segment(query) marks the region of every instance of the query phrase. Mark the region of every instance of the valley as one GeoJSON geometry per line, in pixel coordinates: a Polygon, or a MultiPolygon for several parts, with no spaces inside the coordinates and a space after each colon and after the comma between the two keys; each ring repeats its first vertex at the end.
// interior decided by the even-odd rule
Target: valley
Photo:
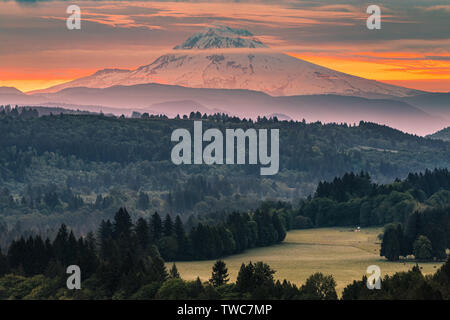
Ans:
{"type": "MultiPolygon", "coordinates": [[[[313,272],[321,272],[325,274],[332,274],[337,284],[336,290],[339,293],[354,280],[361,280],[362,276],[366,275],[366,268],[371,265],[378,265],[381,270],[381,276],[393,274],[400,271],[408,271],[417,263],[413,261],[405,261],[391,262],[379,256],[380,242],[377,237],[382,232],[382,228],[362,228],[360,232],[356,232],[351,228],[345,227],[337,228],[324,228],[288,231],[286,238],[281,244],[248,250],[243,253],[223,258],[228,267],[230,275],[230,281],[235,281],[241,264],[251,262],[263,261],[269,264],[276,272],[274,277],[280,280],[287,279],[300,287],[313,272]]],[[[211,275],[211,269],[215,260],[201,261],[175,262],[182,278],[188,280],[194,280],[199,276],[202,281],[207,281],[211,275]]],[[[439,262],[420,262],[419,265],[423,274],[433,274],[443,263],[439,262]]],[[[172,266],[171,262],[166,263],[168,269],[172,266]]]]}

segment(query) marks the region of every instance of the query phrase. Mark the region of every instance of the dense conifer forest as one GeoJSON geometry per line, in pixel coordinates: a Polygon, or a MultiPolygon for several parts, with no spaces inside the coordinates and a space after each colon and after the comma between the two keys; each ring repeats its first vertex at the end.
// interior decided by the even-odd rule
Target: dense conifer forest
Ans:
{"type": "MultiPolygon", "coordinates": [[[[279,121],[275,118],[240,119],[221,114],[207,116],[199,113],[173,119],[145,114],[138,118],[72,114],[40,116],[34,109],[1,108],[0,114],[0,299],[129,299],[247,299],[337,299],[336,284],[331,275],[313,274],[300,288],[288,281],[275,281],[271,267],[262,262],[243,264],[235,283],[229,283],[226,266],[220,259],[213,267],[210,282],[181,280],[175,264],[167,271],[164,261],[219,259],[252,248],[272,245],[283,241],[288,230],[319,227],[349,226],[354,227],[384,226],[380,255],[394,261],[411,255],[416,261],[445,260],[450,243],[450,171],[450,143],[408,135],[388,127],[362,122],[356,125],[279,121]],[[204,128],[280,128],[280,172],[274,176],[259,176],[259,167],[250,165],[220,166],[174,166],[170,160],[170,133],[177,128],[192,128],[193,120],[203,120],[204,128]],[[76,264],[83,270],[83,290],[65,290],[66,266],[76,264]]],[[[383,288],[375,293],[366,289],[364,278],[346,286],[342,299],[449,299],[450,270],[448,260],[434,275],[425,277],[417,268],[385,278],[383,288]]]]}
{"type": "MultiPolygon", "coordinates": [[[[423,172],[427,169],[448,168],[450,161],[450,143],[406,134],[388,127],[362,122],[356,125],[310,123],[261,118],[252,120],[235,118],[224,114],[206,115],[192,112],[189,116],[173,118],[143,114],[139,119],[101,115],[63,114],[40,116],[31,108],[0,108],[0,225],[14,233],[41,232],[54,237],[61,223],[65,223],[79,236],[95,230],[102,220],[112,219],[119,207],[126,207],[134,219],[141,217],[148,218],[156,211],[163,217],[169,214],[174,219],[178,214],[189,229],[209,216],[216,220],[224,213],[243,212],[257,208],[265,200],[279,200],[294,203],[314,193],[319,181],[329,181],[348,172],[364,172],[369,174],[372,182],[383,184],[407,177],[410,172],[423,172]],[[170,162],[170,152],[173,145],[170,141],[171,132],[178,127],[192,129],[193,120],[203,120],[203,128],[280,128],[280,172],[273,176],[259,176],[259,166],[251,165],[176,166],[170,162]]],[[[349,220],[341,223],[357,223],[349,220]]]]}

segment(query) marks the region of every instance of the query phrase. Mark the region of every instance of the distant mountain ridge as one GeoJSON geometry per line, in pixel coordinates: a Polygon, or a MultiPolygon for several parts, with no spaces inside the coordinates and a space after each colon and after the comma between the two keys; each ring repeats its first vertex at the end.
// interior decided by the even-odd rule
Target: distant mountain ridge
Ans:
{"type": "Polygon", "coordinates": [[[22,95],[23,93],[23,92],[14,87],[1,86],[0,89],[0,94],[4,95],[7,94],[18,95],[22,95]]]}
{"type": "Polygon", "coordinates": [[[437,139],[446,141],[450,141],[450,127],[448,127],[441,130],[427,136],[429,138],[433,139],[437,139]]]}
{"type": "Polygon", "coordinates": [[[178,114],[187,114],[191,111],[197,111],[210,114],[216,112],[226,113],[237,116],[255,119],[259,116],[268,116],[274,113],[281,113],[293,119],[299,120],[344,123],[357,123],[362,120],[383,124],[410,133],[424,135],[432,133],[449,124],[438,117],[429,114],[420,109],[402,101],[386,99],[370,99],[357,97],[334,95],[307,95],[274,97],[259,91],[222,89],[196,88],[158,84],[153,83],[128,86],[115,86],[104,88],[67,88],[55,93],[36,94],[24,97],[28,99],[36,99],[35,103],[43,104],[47,102],[73,105],[105,106],[132,111],[162,113],[171,116],[178,114]]]}
{"type": "Polygon", "coordinates": [[[443,117],[450,124],[450,92],[446,93],[436,93],[425,93],[407,97],[399,98],[399,100],[403,101],[411,105],[418,107],[423,110],[432,115],[443,117]]]}

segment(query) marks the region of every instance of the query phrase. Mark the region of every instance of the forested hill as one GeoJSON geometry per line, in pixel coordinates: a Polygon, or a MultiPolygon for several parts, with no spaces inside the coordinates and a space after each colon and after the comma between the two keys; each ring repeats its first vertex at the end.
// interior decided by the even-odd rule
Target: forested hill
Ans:
{"type": "Polygon", "coordinates": [[[82,223],[82,227],[91,230],[104,218],[111,218],[119,206],[125,206],[138,215],[149,215],[155,211],[162,214],[209,213],[256,208],[262,199],[295,200],[313,193],[319,181],[330,180],[347,172],[368,172],[375,183],[388,183],[397,178],[405,178],[409,172],[419,172],[429,168],[448,168],[450,164],[450,143],[409,135],[385,126],[362,122],[354,126],[331,124],[279,121],[275,119],[243,120],[222,115],[203,116],[198,113],[184,119],[170,119],[145,115],[138,119],[97,115],[57,115],[38,117],[28,114],[2,111],[0,115],[0,185],[0,217],[10,225],[19,220],[28,226],[43,227],[55,226],[65,221],[70,227],[82,223]],[[278,128],[280,132],[280,172],[273,176],[259,176],[259,165],[206,165],[174,166],[169,159],[174,143],[170,142],[171,133],[178,128],[188,128],[193,133],[193,120],[203,119],[203,130],[214,127],[224,132],[226,128],[278,128]]]}
{"type": "Polygon", "coordinates": [[[428,137],[434,139],[438,139],[446,141],[450,141],[450,127],[448,127],[426,137],[428,137]]]}
{"type": "MultiPolygon", "coordinates": [[[[324,125],[317,123],[310,124],[295,122],[264,120],[255,123],[225,116],[203,118],[205,130],[213,126],[220,129],[231,128],[280,128],[280,169],[312,173],[331,178],[341,171],[360,168],[371,173],[376,180],[386,180],[407,175],[407,173],[433,167],[447,167],[449,163],[450,144],[439,141],[432,141],[403,133],[385,126],[362,122],[357,126],[330,124],[324,125]]],[[[129,163],[143,161],[169,161],[171,148],[170,136],[172,131],[178,128],[192,128],[193,121],[182,119],[153,118],[143,119],[132,119],[101,116],[57,115],[59,116],[34,117],[26,119],[18,117],[0,116],[1,152],[11,154],[11,147],[16,147],[16,153],[21,154],[26,158],[26,153],[32,151],[37,155],[53,152],[65,157],[73,156],[84,161],[129,163]]],[[[6,171],[2,178],[8,176],[6,171]]]]}

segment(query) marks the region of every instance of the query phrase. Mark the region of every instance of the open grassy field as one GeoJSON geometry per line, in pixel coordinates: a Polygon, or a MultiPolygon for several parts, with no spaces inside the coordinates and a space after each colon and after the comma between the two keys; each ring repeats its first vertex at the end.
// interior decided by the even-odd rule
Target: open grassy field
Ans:
{"type": "MultiPolygon", "coordinates": [[[[240,254],[224,258],[229,270],[231,280],[235,281],[237,274],[242,263],[261,261],[269,264],[276,271],[275,278],[280,279],[286,279],[298,285],[303,284],[307,277],[316,272],[333,275],[337,283],[337,291],[341,292],[343,288],[354,280],[360,280],[365,273],[368,266],[377,264],[381,270],[382,276],[400,271],[406,271],[414,266],[415,262],[411,261],[391,262],[379,256],[380,241],[376,238],[381,232],[381,228],[369,228],[356,232],[348,228],[319,228],[321,229],[298,230],[290,231],[282,244],[261,248],[252,249],[240,254]]],[[[192,280],[199,276],[202,281],[207,281],[211,274],[211,270],[214,260],[209,261],[176,262],[177,267],[183,279],[192,280]]],[[[442,263],[418,263],[424,274],[433,273],[442,263]]],[[[169,268],[172,263],[167,263],[169,268]]]]}

